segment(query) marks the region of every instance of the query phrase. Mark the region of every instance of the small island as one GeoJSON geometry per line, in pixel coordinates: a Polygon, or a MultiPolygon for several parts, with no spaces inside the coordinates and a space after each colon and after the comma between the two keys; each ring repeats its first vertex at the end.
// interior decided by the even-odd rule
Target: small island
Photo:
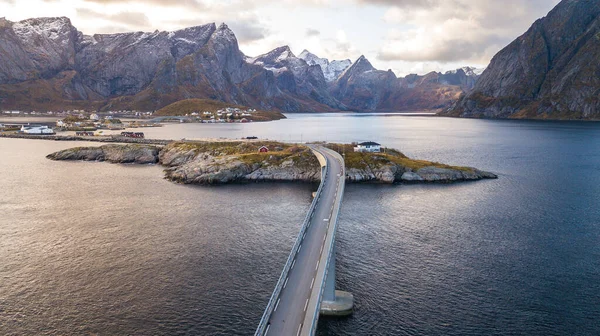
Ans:
{"type": "MultiPolygon", "coordinates": [[[[317,159],[308,147],[301,144],[292,144],[269,141],[226,141],[218,142],[198,141],[170,142],[165,146],[142,144],[112,144],[95,147],[78,147],[55,152],[46,157],[52,160],[68,160],[105,161],[114,163],[159,164],[165,167],[165,178],[176,183],[210,185],[257,181],[291,181],[316,182],[320,180],[321,167],[317,159]]],[[[345,157],[347,182],[394,183],[408,183],[431,182],[445,183],[498,178],[495,174],[468,167],[459,167],[433,162],[411,159],[395,149],[386,149],[381,153],[355,152],[352,144],[322,144],[327,147],[337,151],[345,157]]]]}

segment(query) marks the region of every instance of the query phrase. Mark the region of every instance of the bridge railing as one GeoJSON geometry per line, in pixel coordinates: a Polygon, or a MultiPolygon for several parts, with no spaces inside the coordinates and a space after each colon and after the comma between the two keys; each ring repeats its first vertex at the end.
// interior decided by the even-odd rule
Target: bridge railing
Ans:
{"type": "Polygon", "coordinates": [[[318,303],[311,317],[310,335],[315,335],[318,323],[322,298],[326,287],[325,283],[326,283],[330,267],[331,259],[336,257],[334,253],[335,245],[335,239],[337,228],[339,213],[345,188],[345,169],[344,162],[341,160],[342,172],[339,178],[338,185],[340,185],[335,202],[335,206],[332,211],[332,214],[336,214],[335,217],[331,216],[329,221],[327,235],[328,233],[329,249],[321,253],[326,253],[327,257],[325,263],[322,267],[324,268],[324,275],[319,285],[313,288],[319,288],[317,294],[311,294],[311,300],[317,300],[318,303]]]}
{"type": "Polygon", "coordinates": [[[327,171],[327,165],[321,168],[321,182],[305,218],[302,226],[295,243],[290,253],[287,261],[280,276],[276,286],[270,299],[255,333],[255,336],[263,336],[266,331],[270,317],[274,310],[276,303],[279,298],[285,282],[287,278],[293,262],[301,244],[304,235],[309,225],[311,218],[311,216],[320,198],[322,189],[328,176],[327,171]]]}

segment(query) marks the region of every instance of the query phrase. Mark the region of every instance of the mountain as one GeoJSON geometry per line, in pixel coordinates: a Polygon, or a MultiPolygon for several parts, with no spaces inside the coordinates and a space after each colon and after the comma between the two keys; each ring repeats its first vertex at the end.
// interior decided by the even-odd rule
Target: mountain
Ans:
{"type": "Polygon", "coordinates": [[[439,82],[443,84],[450,85],[457,85],[461,87],[466,93],[472,90],[484,69],[480,69],[472,67],[464,67],[459,69],[448,71],[443,74],[439,73],[439,82]]]}
{"type": "Polygon", "coordinates": [[[179,100],[191,98],[208,98],[265,110],[304,111],[331,110],[330,106],[321,104],[313,100],[302,101],[280,90],[272,73],[259,66],[246,62],[246,57],[239,49],[236,37],[226,25],[209,24],[170,32],[139,32],[116,34],[97,34],[89,37],[76,30],[67,17],[54,18],[39,18],[13,22],[4,19],[0,19],[0,109],[21,109],[60,110],[74,108],[99,109],[124,109],[155,110],[179,100]]]}
{"type": "Polygon", "coordinates": [[[395,75],[392,71],[386,71],[376,70],[364,56],[361,56],[354,64],[343,72],[335,82],[331,92],[342,103],[352,109],[363,111],[371,111],[378,110],[381,103],[395,88],[394,85],[397,79],[395,75]]]}
{"type": "Polygon", "coordinates": [[[287,45],[256,57],[248,57],[240,51],[236,37],[227,25],[208,24],[170,32],[164,31],[85,35],[77,30],[66,17],[52,18],[36,18],[15,22],[0,18],[0,109],[35,110],[65,110],[69,109],[106,110],[118,110],[131,109],[149,111],[156,110],[178,101],[195,98],[217,100],[231,104],[247,106],[261,110],[276,110],[290,112],[318,112],[347,110],[368,111],[397,111],[417,109],[435,109],[449,107],[463,91],[470,91],[477,75],[470,67],[444,74],[431,73],[424,76],[412,75],[400,79],[391,71],[376,70],[364,56],[353,63],[349,60],[332,62],[305,51],[297,58],[287,45]]]}
{"type": "Polygon", "coordinates": [[[352,63],[349,59],[343,60],[335,60],[330,62],[327,58],[319,58],[317,55],[313,54],[307,50],[304,50],[298,57],[303,60],[310,65],[319,65],[322,71],[327,82],[331,82],[336,80],[344,71],[352,65],[352,63]]]}
{"type": "Polygon", "coordinates": [[[326,105],[331,108],[320,107],[322,109],[327,110],[344,108],[329,94],[327,83],[323,73],[319,65],[310,65],[304,60],[295,56],[288,46],[284,46],[275,49],[265,54],[252,58],[247,58],[247,62],[260,66],[274,74],[278,87],[283,91],[299,100],[305,101],[308,105],[310,101],[315,101],[320,104],[326,105]]]}
{"type": "Polygon", "coordinates": [[[458,99],[462,93],[472,89],[478,77],[472,70],[468,75],[463,69],[459,69],[445,73],[433,72],[423,76],[414,74],[403,77],[397,78],[391,70],[385,71],[375,69],[365,57],[361,56],[353,65],[343,72],[330,88],[332,95],[350,109],[360,111],[399,111],[440,109],[448,107],[458,99]]]}
{"type": "Polygon", "coordinates": [[[536,21],[529,30],[495,55],[489,66],[483,73],[472,91],[460,99],[455,106],[443,113],[450,116],[471,117],[555,119],[600,119],[600,28],[600,2],[596,0],[563,0],[545,17],[536,21]]]}

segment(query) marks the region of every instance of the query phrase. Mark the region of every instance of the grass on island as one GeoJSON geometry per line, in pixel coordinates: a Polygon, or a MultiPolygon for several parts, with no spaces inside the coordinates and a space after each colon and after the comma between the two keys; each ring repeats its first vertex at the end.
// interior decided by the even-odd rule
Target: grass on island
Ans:
{"type": "Polygon", "coordinates": [[[382,153],[368,153],[354,152],[354,145],[348,144],[328,144],[325,146],[345,156],[345,164],[347,168],[365,169],[370,168],[378,168],[393,163],[412,169],[414,171],[427,167],[432,167],[459,170],[469,172],[473,171],[471,167],[452,166],[436,162],[432,162],[423,160],[417,160],[409,158],[398,150],[388,148],[384,148],[382,153]]]}
{"type": "MultiPolygon", "coordinates": [[[[295,167],[306,168],[318,166],[318,161],[307,146],[282,143],[274,141],[232,141],[230,142],[178,142],[170,144],[166,148],[171,147],[187,151],[194,151],[198,154],[205,153],[216,156],[236,155],[238,159],[248,165],[261,164],[279,164],[286,160],[291,159],[295,167]],[[258,152],[263,145],[269,148],[269,152],[263,153],[258,152]]],[[[365,169],[376,169],[393,163],[416,171],[425,167],[433,167],[472,172],[473,168],[468,167],[452,166],[440,163],[413,159],[409,158],[398,150],[386,148],[383,153],[365,153],[353,152],[354,145],[348,144],[326,144],[325,146],[344,155],[346,168],[365,169]]]]}
{"type": "MultiPolygon", "coordinates": [[[[190,115],[195,112],[201,113],[205,111],[216,113],[219,109],[224,109],[228,107],[233,108],[238,108],[242,110],[246,110],[250,109],[249,107],[208,99],[188,99],[184,100],[181,100],[166,106],[156,111],[154,115],[159,116],[179,116],[190,115]]],[[[247,118],[256,121],[266,121],[284,119],[285,117],[282,113],[275,111],[257,111],[252,113],[252,116],[247,118]]]]}
{"type": "Polygon", "coordinates": [[[198,154],[205,153],[215,156],[220,156],[235,155],[237,159],[248,165],[263,164],[277,165],[288,159],[292,160],[295,167],[308,168],[318,166],[318,161],[308,147],[300,145],[282,143],[274,141],[233,141],[229,142],[178,142],[167,145],[166,149],[173,148],[178,150],[193,151],[198,154]],[[264,146],[270,150],[264,153],[259,152],[259,149],[264,146]]]}

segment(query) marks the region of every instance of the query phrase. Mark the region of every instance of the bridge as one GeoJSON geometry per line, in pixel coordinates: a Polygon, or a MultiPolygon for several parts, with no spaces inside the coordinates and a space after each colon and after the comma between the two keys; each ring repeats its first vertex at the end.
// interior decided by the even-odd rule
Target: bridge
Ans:
{"type": "Polygon", "coordinates": [[[352,312],[353,300],[352,294],[335,290],[335,239],[338,217],[345,186],[345,168],[343,158],[336,151],[317,145],[308,145],[321,164],[321,182],[293,247],[259,325],[254,336],[315,335],[319,315],[347,315],[352,312]]]}
{"type": "Polygon", "coordinates": [[[194,121],[190,118],[185,116],[160,116],[162,117],[158,117],[148,120],[148,122],[153,123],[157,123],[162,122],[166,120],[177,120],[181,122],[190,122],[194,121]]]}

